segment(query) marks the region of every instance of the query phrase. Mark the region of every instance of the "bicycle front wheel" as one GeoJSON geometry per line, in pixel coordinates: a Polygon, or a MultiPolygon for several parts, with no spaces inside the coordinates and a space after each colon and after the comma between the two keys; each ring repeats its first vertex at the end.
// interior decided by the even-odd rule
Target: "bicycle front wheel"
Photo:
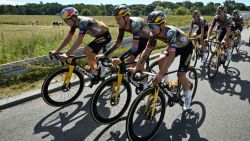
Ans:
{"type": "Polygon", "coordinates": [[[154,88],[149,88],[144,91],[136,98],[131,107],[128,114],[126,122],[126,131],[128,136],[130,140],[135,141],[143,141],[148,140],[154,136],[158,130],[159,129],[164,117],[166,105],[165,101],[165,97],[161,91],[159,91],[156,103],[154,115],[152,116],[151,117],[153,106],[154,92],[154,88]]]}
{"type": "Polygon", "coordinates": [[[91,113],[95,121],[99,122],[97,123],[105,124],[114,122],[120,118],[124,113],[129,105],[131,99],[131,95],[132,93],[131,88],[129,82],[125,79],[122,80],[120,87],[117,84],[117,76],[112,76],[99,85],[94,94],[91,103],[91,113]],[[116,91],[118,91],[118,98],[116,98],[116,91]]]}
{"type": "Polygon", "coordinates": [[[66,75],[69,71],[69,69],[67,68],[62,68],[58,70],[57,70],[48,76],[45,80],[42,86],[41,92],[43,100],[49,105],[52,106],[63,106],[69,104],[79,97],[78,96],[82,93],[84,86],[84,80],[83,76],[80,71],[74,70],[69,83],[67,86],[64,84],[64,80],[66,76],[66,75]]]}
{"type": "Polygon", "coordinates": [[[220,65],[220,59],[218,55],[216,54],[218,53],[212,53],[212,55],[211,55],[207,68],[208,66],[208,73],[207,71],[208,75],[208,78],[211,80],[213,80],[215,77],[218,71],[218,69],[220,65]]]}

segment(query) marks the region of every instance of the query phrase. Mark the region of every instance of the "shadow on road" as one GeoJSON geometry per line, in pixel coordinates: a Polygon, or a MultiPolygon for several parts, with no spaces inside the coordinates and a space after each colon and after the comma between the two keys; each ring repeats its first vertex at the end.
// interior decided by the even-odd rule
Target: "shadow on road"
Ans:
{"type": "MultiPolygon", "coordinates": [[[[206,115],[206,111],[205,107],[201,102],[197,101],[193,101],[191,107],[193,109],[187,110],[189,111],[184,112],[175,119],[172,124],[170,129],[167,129],[165,123],[162,125],[157,134],[153,139],[153,140],[172,141],[182,141],[184,138],[188,140],[201,141],[207,141],[207,139],[201,137],[199,133],[198,129],[203,123],[205,119],[206,115]]],[[[164,121],[167,122],[169,121],[164,121]]]]}
{"type": "Polygon", "coordinates": [[[95,122],[92,118],[91,114],[90,113],[90,100],[87,100],[88,102],[84,104],[83,102],[75,102],[67,106],[63,107],[60,108],[52,112],[43,118],[35,125],[34,130],[34,134],[40,134],[44,135],[40,139],[45,140],[52,139],[55,141],[74,141],[83,140],[87,137],[100,125],[95,122]],[[51,137],[48,136],[53,136],[51,137]]]}
{"type": "Polygon", "coordinates": [[[229,67],[229,68],[225,70],[225,72],[226,74],[219,72],[218,73],[214,81],[211,81],[210,85],[213,91],[214,91],[219,94],[223,95],[224,94],[228,94],[231,96],[237,95],[239,96],[241,100],[248,100],[250,104],[250,97],[249,93],[250,89],[250,81],[245,80],[241,80],[240,75],[240,71],[237,69],[233,67],[229,67]]]}

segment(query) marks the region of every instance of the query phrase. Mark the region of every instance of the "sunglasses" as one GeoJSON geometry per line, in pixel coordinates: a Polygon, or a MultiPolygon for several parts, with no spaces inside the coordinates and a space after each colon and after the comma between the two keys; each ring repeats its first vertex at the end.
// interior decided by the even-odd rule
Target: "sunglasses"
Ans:
{"type": "Polygon", "coordinates": [[[159,28],[160,27],[156,24],[150,24],[149,27],[150,29],[155,30],[159,28]]]}

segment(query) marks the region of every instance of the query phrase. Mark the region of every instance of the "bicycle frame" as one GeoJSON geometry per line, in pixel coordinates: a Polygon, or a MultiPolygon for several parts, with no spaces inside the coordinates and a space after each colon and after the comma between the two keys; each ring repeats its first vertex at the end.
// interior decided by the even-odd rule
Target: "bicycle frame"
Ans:
{"type": "MultiPolygon", "coordinates": [[[[156,107],[156,103],[159,91],[161,90],[161,92],[162,92],[168,96],[168,98],[173,99],[173,95],[170,94],[172,93],[170,89],[170,88],[164,85],[165,84],[161,82],[155,86],[153,86],[155,89],[154,94],[149,95],[146,106],[144,112],[147,113],[149,109],[149,105],[151,97],[154,96],[152,110],[151,108],[152,112],[150,116],[152,116],[149,118],[151,118],[151,120],[154,115],[156,107]]],[[[171,71],[167,73],[164,74],[164,76],[167,75],[178,72],[176,69],[175,71],[171,71]]]]}

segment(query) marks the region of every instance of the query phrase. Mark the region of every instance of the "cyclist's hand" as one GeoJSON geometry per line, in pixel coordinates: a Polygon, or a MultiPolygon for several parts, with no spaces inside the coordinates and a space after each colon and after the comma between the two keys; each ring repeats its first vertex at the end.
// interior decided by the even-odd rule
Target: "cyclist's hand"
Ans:
{"type": "Polygon", "coordinates": [[[59,60],[64,62],[68,59],[68,55],[65,53],[59,56],[59,60]]]}
{"type": "Polygon", "coordinates": [[[99,59],[103,59],[107,57],[103,54],[98,54],[100,55],[96,55],[96,59],[98,62],[99,59]]]}
{"type": "Polygon", "coordinates": [[[227,42],[224,40],[222,40],[221,44],[222,42],[222,45],[227,45],[227,42]]]}
{"type": "Polygon", "coordinates": [[[156,73],[158,74],[154,76],[156,77],[154,77],[152,82],[153,82],[154,85],[158,84],[160,81],[161,83],[161,81],[163,77],[164,76],[160,73],[156,73]]]}
{"type": "Polygon", "coordinates": [[[115,66],[119,66],[117,65],[121,64],[121,60],[118,58],[116,58],[112,60],[112,64],[115,66]]]}
{"type": "Polygon", "coordinates": [[[58,53],[56,50],[55,50],[51,51],[49,53],[50,58],[53,54],[54,55],[58,53]]]}
{"type": "Polygon", "coordinates": [[[205,41],[204,42],[206,43],[210,40],[207,38],[203,40],[205,41]]]}

